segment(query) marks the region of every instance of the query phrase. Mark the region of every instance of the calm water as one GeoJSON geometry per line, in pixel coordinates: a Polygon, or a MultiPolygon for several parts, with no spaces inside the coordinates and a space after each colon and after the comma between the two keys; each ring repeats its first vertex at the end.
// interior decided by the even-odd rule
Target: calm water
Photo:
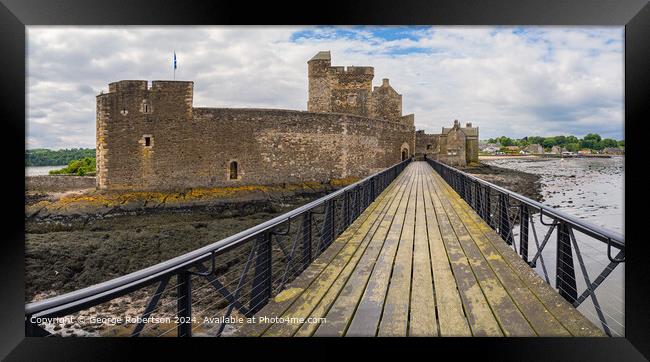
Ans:
{"type": "Polygon", "coordinates": [[[50,170],[57,170],[66,167],[66,165],[62,165],[58,166],[33,166],[25,167],[25,175],[28,176],[48,175],[50,170]]]}
{"type": "MultiPolygon", "coordinates": [[[[541,175],[543,203],[566,213],[583,219],[591,223],[624,235],[624,157],[619,157],[606,158],[529,159],[505,159],[482,161],[487,164],[541,175]]],[[[605,318],[613,336],[624,336],[624,262],[618,265],[596,291],[600,309],[596,308],[589,297],[578,309],[597,325],[601,326],[597,313],[599,309],[605,318]]],[[[609,265],[606,244],[576,232],[575,236],[591,283],[609,265]]],[[[542,253],[547,274],[552,285],[555,285],[556,233],[553,231],[542,253]]],[[[576,274],[578,296],[587,288],[574,250],[574,266],[576,274]]],[[[532,234],[532,227],[536,230],[538,241],[540,245],[549,229],[539,223],[539,213],[533,217],[534,226],[529,227],[532,234]]],[[[530,260],[537,252],[534,236],[530,234],[529,249],[530,260]]],[[[535,270],[544,278],[544,268],[539,261],[535,270]]],[[[613,256],[617,253],[613,247],[613,256]]]]}

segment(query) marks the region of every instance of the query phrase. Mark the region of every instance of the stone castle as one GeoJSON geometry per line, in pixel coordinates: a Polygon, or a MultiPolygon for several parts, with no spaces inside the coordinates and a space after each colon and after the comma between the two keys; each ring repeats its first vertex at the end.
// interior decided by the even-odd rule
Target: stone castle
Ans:
{"type": "Polygon", "coordinates": [[[271,109],[235,108],[205,108],[193,106],[193,81],[162,81],[126,80],[110,83],[108,92],[97,96],[96,123],[97,187],[104,190],[174,190],[191,188],[252,185],[288,184],[362,178],[416,154],[461,166],[478,159],[478,128],[460,126],[457,120],[452,128],[444,128],[441,135],[429,135],[421,131],[415,132],[414,115],[402,115],[402,96],[391,87],[388,79],[383,79],[382,85],[373,87],[374,67],[332,66],[330,52],[320,52],[308,62],[309,97],[307,111],[271,109]]]}
{"type": "Polygon", "coordinates": [[[453,166],[465,166],[469,163],[478,163],[478,127],[472,127],[472,122],[467,122],[465,127],[461,127],[460,122],[455,119],[453,127],[449,128],[443,127],[441,134],[427,134],[422,130],[416,131],[416,155],[424,155],[428,158],[437,160],[453,166]]]}

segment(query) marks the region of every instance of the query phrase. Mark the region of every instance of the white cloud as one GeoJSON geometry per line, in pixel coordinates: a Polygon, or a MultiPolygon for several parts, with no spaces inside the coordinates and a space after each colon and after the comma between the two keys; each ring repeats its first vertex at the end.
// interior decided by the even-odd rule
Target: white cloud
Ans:
{"type": "Polygon", "coordinates": [[[386,77],[403,97],[405,113],[415,113],[417,126],[435,133],[455,119],[472,122],[480,127],[482,137],[569,134],[582,135],[591,132],[618,139],[623,137],[623,28],[584,28],[434,27],[396,33],[387,40],[373,28],[271,27],[49,27],[29,26],[28,31],[27,147],[95,147],[95,95],[107,90],[108,83],[122,79],[172,79],[171,54],[176,49],[179,67],[175,78],[195,81],[195,106],[307,109],[307,60],[320,50],[332,50],[333,65],[369,65],[375,67],[375,85],[386,77]]]}

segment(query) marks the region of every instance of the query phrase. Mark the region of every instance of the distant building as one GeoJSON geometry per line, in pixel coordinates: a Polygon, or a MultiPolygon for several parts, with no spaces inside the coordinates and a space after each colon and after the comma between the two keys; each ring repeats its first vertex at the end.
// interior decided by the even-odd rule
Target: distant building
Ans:
{"type": "Polygon", "coordinates": [[[602,151],[606,154],[613,155],[624,155],[624,148],[612,147],[610,148],[606,148],[602,151]]]}
{"type": "Polygon", "coordinates": [[[578,155],[588,155],[592,154],[592,151],[589,149],[583,149],[578,151],[578,155]]]}
{"type": "Polygon", "coordinates": [[[566,151],[566,149],[560,146],[556,146],[558,145],[551,147],[551,153],[554,154],[561,154],[566,151]]]}
{"type": "Polygon", "coordinates": [[[492,143],[482,143],[480,144],[479,145],[479,151],[486,153],[493,154],[497,152],[500,148],[498,144],[492,143]]]}
{"type": "Polygon", "coordinates": [[[542,154],[544,153],[544,149],[541,145],[537,144],[530,144],[523,150],[527,152],[527,153],[534,154],[542,154]]]}
{"type": "Polygon", "coordinates": [[[479,132],[478,127],[473,127],[471,122],[467,122],[464,128],[461,126],[459,121],[455,119],[453,127],[442,127],[442,132],[439,134],[427,134],[422,130],[416,131],[416,156],[424,156],[454,166],[464,166],[470,163],[474,163],[478,162],[478,156],[479,144],[478,140],[479,132]]]}

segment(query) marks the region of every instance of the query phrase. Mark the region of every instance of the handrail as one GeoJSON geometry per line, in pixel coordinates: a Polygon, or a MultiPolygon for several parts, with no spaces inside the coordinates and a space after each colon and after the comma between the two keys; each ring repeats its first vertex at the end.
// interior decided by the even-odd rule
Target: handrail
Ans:
{"type": "Polygon", "coordinates": [[[538,210],[545,215],[570,224],[576,229],[601,241],[607,243],[609,238],[611,241],[611,245],[619,249],[625,248],[625,243],[623,235],[614,231],[608,230],[560,211],[524,196],[484,180],[465,172],[434,160],[428,159],[428,160],[459,174],[469,178],[474,181],[482,184],[496,190],[532,207],[538,210]]]}
{"type": "Polygon", "coordinates": [[[219,253],[235,247],[241,243],[284,223],[294,217],[321,205],[366,182],[382,174],[398,168],[412,159],[407,159],[392,166],[336,191],[295,209],[248,229],[208,245],[187,253],[134,272],[90,286],[44,300],[25,304],[25,316],[56,316],[57,312],[65,311],[75,307],[92,304],[112,299],[116,294],[125,294],[129,292],[148,285],[168,275],[177,273],[196,263],[208,258],[214,253],[219,253]]]}
{"type": "Polygon", "coordinates": [[[595,291],[615,269],[618,264],[625,262],[625,241],[621,234],[602,228],[552,208],[548,206],[435,160],[427,159],[430,165],[489,226],[511,248],[532,268],[536,268],[539,260],[542,268],[536,270],[540,276],[544,276],[546,283],[556,288],[560,296],[577,309],[589,296],[593,309],[593,313],[585,309],[593,323],[601,322],[603,332],[610,336],[614,333],[620,336],[620,329],[608,321],[605,314],[618,325],[624,328],[624,322],[620,322],[607,313],[608,306],[600,303],[595,291]],[[592,269],[601,270],[595,280],[590,277],[579,243],[574,230],[591,239],[583,239],[583,243],[592,239],[607,244],[606,253],[609,263],[605,264],[595,259],[589,262],[592,269]],[[554,231],[557,243],[550,251],[555,254],[555,267],[554,283],[549,277],[542,253],[554,231]],[[539,211],[539,223],[545,227],[543,242],[539,243],[538,232],[543,230],[536,229],[531,215],[539,211]],[[579,266],[584,282],[584,290],[580,292],[583,287],[576,282],[576,262],[579,266]],[[529,239],[532,234],[535,244],[535,253],[533,258],[529,261],[529,239]],[[612,256],[611,247],[619,249],[616,256],[612,256]],[[508,211],[514,207],[517,211],[514,215],[508,211]],[[512,205],[508,200],[513,200],[519,205],[512,205]]]}

